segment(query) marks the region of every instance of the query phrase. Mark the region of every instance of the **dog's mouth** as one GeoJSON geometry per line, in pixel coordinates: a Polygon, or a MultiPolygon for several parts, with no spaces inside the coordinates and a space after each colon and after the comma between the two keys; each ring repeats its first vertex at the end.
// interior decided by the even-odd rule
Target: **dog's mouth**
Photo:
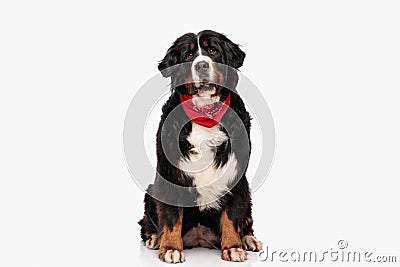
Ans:
{"type": "Polygon", "coordinates": [[[204,79],[203,81],[199,82],[194,82],[194,95],[205,96],[211,96],[215,94],[217,86],[215,83],[209,81],[204,79]]]}
{"type": "Polygon", "coordinates": [[[192,101],[194,105],[201,107],[210,104],[215,103],[219,101],[219,94],[218,85],[208,80],[204,79],[201,81],[196,81],[192,82],[192,89],[191,94],[193,98],[192,101]]]}

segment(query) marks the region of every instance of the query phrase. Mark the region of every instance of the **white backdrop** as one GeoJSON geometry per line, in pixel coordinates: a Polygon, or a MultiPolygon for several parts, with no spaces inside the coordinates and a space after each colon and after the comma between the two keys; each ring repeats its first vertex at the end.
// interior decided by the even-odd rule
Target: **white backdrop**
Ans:
{"type": "MultiPolygon", "coordinates": [[[[339,239],[347,240],[351,250],[368,250],[381,255],[396,255],[399,262],[400,219],[398,213],[400,130],[399,124],[400,58],[400,4],[396,1],[310,1],[238,2],[232,1],[196,2],[68,1],[3,1],[0,5],[0,160],[0,266],[133,266],[136,262],[157,264],[156,252],[144,250],[140,243],[138,222],[143,212],[142,201],[143,195],[131,178],[124,162],[122,143],[122,132],[125,112],[137,89],[157,71],[157,64],[173,41],[184,33],[212,29],[227,34],[230,39],[240,44],[247,55],[242,72],[260,88],[269,104],[275,120],[277,143],[276,157],[270,174],[263,187],[254,194],[254,214],[256,235],[270,250],[323,251],[336,247],[339,239]]],[[[185,253],[189,266],[223,264],[218,252],[198,249],[185,253]]],[[[255,253],[246,264],[266,266],[267,262],[259,262],[255,253]]],[[[298,267],[308,264],[294,263],[298,267]]]]}

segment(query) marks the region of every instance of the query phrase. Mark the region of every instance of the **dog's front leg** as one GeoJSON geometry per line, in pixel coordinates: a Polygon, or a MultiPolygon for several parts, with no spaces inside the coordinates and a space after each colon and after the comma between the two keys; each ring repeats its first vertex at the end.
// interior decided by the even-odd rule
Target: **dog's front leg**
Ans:
{"type": "Polygon", "coordinates": [[[159,255],[160,260],[164,261],[168,263],[175,263],[184,262],[185,260],[183,252],[183,242],[181,234],[182,232],[182,225],[183,215],[182,208],[177,207],[161,203],[158,203],[157,208],[159,219],[158,223],[159,227],[160,246],[159,255]]]}
{"type": "Polygon", "coordinates": [[[234,226],[233,221],[229,218],[227,210],[222,212],[220,220],[221,236],[221,247],[222,253],[221,257],[223,260],[240,262],[245,261],[246,257],[246,252],[243,248],[241,239],[239,233],[239,228],[234,226]]]}

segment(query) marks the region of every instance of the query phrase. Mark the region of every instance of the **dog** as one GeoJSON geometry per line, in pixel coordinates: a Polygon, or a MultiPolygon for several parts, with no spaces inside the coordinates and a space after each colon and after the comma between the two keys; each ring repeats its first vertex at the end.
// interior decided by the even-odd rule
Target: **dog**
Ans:
{"type": "Polygon", "coordinates": [[[253,228],[251,193],[245,173],[247,169],[251,146],[250,137],[251,118],[246,109],[243,101],[236,90],[238,79],[237,71],[242,65],[246,55],[239,46],[220,33],[208,29],[197,34],[187,33],[177,39],[168,50],[165,56],[159,63],[158,68],[163,76],[171,79],[171,95],[162,108],[162,114],[156,139],[157,153],[157,173],[153,184],[148,187],[144,200],[145,208],[144,216],[139,222],[141,229],[141,237],[148,249],[159,249],[158,257],[166,263],[177,263],[185,261],[183,248],[204,247],[221,249],[222,260],[241,262],[246,260],[247,251],[260,251],[263,245],[255,238],[253,228]]]}

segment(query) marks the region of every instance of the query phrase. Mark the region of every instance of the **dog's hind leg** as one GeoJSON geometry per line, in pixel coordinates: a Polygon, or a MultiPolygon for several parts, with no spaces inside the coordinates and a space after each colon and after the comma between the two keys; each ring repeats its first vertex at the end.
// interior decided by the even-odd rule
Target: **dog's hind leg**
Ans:
{"type": "Polygon", "coordinates": [[[158,249],[159,247],[158,237],[157,230],[157,216],[155,204],[153,199],[150,195],[146,193],[145,196],[144,203],[145,201],[145,210],[143,218],[138,222],[141,227],[141,237],[145,244],[147,248],[152,249],[158,249]]]}

